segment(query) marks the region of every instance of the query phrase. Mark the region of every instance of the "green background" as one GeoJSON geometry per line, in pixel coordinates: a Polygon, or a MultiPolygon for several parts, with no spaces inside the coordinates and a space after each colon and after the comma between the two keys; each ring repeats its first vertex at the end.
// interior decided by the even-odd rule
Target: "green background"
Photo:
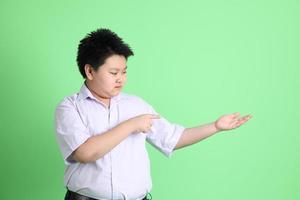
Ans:
{"type": "Polygon", "coordinates": [[[1,34],[0,40],[1,92],[1,136],[0,181],[1,199],[44,200],[63,199],[65,191],[63,184],[64,164],[54,134],[54,108],[63,97],[78,92],[83,81],[75,63],[78,42],[89,32],[101,27],[113,30],[131,46],[136,56],[128,59],[128,81],[124,91],[144,98],[163,116],[170,121],[189,127],[212,122],[222,115],[239,111],[243,115],[252,114],[253,118],[249,122],[237,129],[219,133],[199,143],[177,151],[168,159],[150,145],[147,145],[152,163],[153,188],[151,194],[155,200],[180,200],[184,199],[223,200],[300,200],[299,118],[300,86],[299,71],[300,30],[299,26],[300,14],[300,3],[296,0],[258,0],[246,1],[230,0],[194,1],[190,0],[182,1],[42,1],[35,0],[18,1],[2,0],[0,4],[1,34]]]}

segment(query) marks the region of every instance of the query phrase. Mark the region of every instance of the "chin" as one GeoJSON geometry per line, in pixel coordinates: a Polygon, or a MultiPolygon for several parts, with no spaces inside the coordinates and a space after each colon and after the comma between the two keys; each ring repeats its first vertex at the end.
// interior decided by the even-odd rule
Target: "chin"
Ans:
{"type": "Polygon", "coordinates": [[[111,96],[116,96],[122,91],[115,91],[111,93],[111,96]]]}

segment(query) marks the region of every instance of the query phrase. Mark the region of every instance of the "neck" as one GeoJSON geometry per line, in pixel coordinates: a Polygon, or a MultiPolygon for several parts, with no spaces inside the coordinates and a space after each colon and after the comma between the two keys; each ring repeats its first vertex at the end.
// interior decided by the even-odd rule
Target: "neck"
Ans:
{"type": "Polygon", "coordinates": [[[108,108],[110,105],[110,98],[102,96],[93,89],[92,88],[89,83],[85,81],[86,82],[84,82],[86,86],[90,91],[95,98],[107,105],[108,108]]]}

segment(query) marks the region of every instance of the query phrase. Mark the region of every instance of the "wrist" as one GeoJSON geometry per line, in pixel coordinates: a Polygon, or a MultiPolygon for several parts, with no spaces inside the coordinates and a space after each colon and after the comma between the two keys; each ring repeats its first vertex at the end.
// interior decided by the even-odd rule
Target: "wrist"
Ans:
{"type": "Polygon", "coordinates": [[[222,131],[222,130],[217,127],[217,121],[214,121],[212,124],[213,128],[216,133],[222,131]]]}

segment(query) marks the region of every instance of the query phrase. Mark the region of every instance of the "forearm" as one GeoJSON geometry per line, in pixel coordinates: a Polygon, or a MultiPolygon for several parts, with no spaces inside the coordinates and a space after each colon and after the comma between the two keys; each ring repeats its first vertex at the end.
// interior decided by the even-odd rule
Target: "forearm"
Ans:
{"type": "Polygon", "coordinates": [[[207,124],[191,128],[189,128],[185,129],[181,137],[175,147],[175,149],[183,148],[183,147],[191,145],[200,141],[220,131],[215,127],[215,122],[213,122],[208,124],[207,124]]]}
{"type": "Polygon", "coordinates": [[[76,161],[84,163],[92,162],[102,157],[107,153],[110,151],[122,141],[126,138],[134,131],[131,125],[126,121],[126,122],[121,123],[110,130],[102,134],[94,136],[90,138],[75,151],[73,156],[76,161]]]}

